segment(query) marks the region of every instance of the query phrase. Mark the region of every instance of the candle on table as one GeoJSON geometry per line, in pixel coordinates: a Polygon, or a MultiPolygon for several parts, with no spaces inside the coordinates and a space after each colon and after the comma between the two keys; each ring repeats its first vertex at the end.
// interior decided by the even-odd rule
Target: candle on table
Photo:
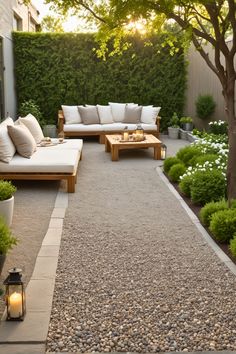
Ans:
{"type": "Polygon", "coordinates": [[[129,133],[128,132],[124,132],[124,140],[127,141],[129,140],[129,133]]]}

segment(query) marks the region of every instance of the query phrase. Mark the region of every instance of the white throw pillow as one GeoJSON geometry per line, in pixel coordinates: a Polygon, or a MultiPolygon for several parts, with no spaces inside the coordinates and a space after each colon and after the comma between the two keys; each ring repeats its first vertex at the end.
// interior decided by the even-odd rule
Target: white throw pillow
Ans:
{"type": "MultiPolygon", "coordinates": [[[[77,124],[82,123],[82,120],[80,114],[79,114],[78,106],[69,106],[63,105],[61,106],[62,108],[65,120],[65,124],[77,124]]],[[[83,107],[84,106],[79,106],[79,107],[83,107]]]]}
{"type": "Polygon", "coordinates": [[[154,124],[156,123],[156,119],[160,111],[161,107],[145,106],[143,106],[142,111],[141,118],[141,122],[147,124],[154,124]]]}
{"type": "Polygon", "coordinates": [[[8,133],[7,126],[8,125],[14,125],[13,119],[9,117],[0,124],[0,161],[7,163],[9,163],[13,157],[16,151],[15,147],[8,133]]]}
{"type": "Polygon", "coordinates": [[[21,117],[19,118],[19,122],[23,124],[28,128],[35,140],[37,144],[41,142],[44,137],[44,135],[40,126],[37,120],[32,114],[29,114],[25,117],[21,117]]]}
{"type": "Polygon", "coordinates": [[[122,122],[124,119],[125,115],[125,111],[126,103],[117,103],[109,102],[109,104],[111,107],[111,109],[114,123],[115,122],[122,122]]]}
{"type": "Polygon", "coordinates": [[[109,106],[101,105],[97,105],[98,112],[101,125],[102,124],[109,124],[114,123],[111,108],[111,106],[107,105],[109,106]]]}

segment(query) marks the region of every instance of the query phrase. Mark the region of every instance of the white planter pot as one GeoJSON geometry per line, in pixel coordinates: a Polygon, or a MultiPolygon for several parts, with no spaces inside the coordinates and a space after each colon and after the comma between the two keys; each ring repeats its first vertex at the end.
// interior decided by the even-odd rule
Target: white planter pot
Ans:
{"type": "Polygon", "coordinates": [[[180,129],[180,138],[183,140],[188,140],[187,133],[188,132],[182,129],[180,129]]]}
{"type": "Polygon", "coordinates": [[[168,132],[169,138],[174,139],[178,139],[179,137],[179,128],[168,127],[168,132]]]}
{"type": "Polygon", "coordinates": [[[0,201],[0,216],[2,216],[3,217],[5,221],[8,226],[11,226],[13,217],[14,201],[14,196],[10,197],[12,198],[2,201],[0,201]]]}

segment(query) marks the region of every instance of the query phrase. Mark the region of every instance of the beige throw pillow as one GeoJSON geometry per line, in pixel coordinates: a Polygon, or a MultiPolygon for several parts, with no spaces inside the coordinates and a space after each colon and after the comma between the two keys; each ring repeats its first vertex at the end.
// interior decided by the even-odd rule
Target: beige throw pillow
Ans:
{"type": "Polygon", "coordinates": [[[0,161],[7,163],[9,163],[12,159],[16,151],[15,147],[8,133],[7,125],[14,125],[13,119],[9,117],[0,124],[0,161]]]}
{"type": "Polygon", "coordinates": [[[41,141],[44,137],[42,130],[37,120],[32,114],[29,114],[25,117],[21,117],[19,118],[19,122],[24,124],[29,130],[34,138],[36,142],[36,144],[41,142],[41,141]]]}
{"type": "Polygon", "coordinates": [[[123,123],[127,123],[136,124],[140,123],[141,114],[142,110],[142,106],[137,107],[135,106],[129,106],[127,105],[125,109],[125,117],[123,121],[123,123]]]}
{"type": "Polygon", "coordinates": [[[36,149],[36,143],[34,138],[28,129],[23,125],[19,125],[15,126],[7,126],[8,132],[15,146],[17,151],[20,155],[24,157],[29,158],[32,156],[36,149]]]}
{"type": "Polygon", "coordinates": [[[99,124],[100,122],[97,109],[96,106],[88,106],[86,107],[78,107],[79,112],[82,120],[83,124],[87,125],[94,124],[99,124]]]}

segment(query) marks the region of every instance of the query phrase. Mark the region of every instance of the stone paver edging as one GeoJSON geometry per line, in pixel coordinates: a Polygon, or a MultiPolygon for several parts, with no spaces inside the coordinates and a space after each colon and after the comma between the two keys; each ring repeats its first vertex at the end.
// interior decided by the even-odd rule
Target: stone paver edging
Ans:
{"type": "MultiPolygon", "coordinates": [[[[59,189],[47,232],[43,240],[42,245],[38,254],[32,276],[27,286],[26,293],[26,299],[27,313],[23,322],[8,322],[3,319],[0,326],[0,352],[3,345],[6,349],[9,345],[9,351],[13,344],[27,344],[28,349],[32,350],[28,345],[39,344],[39,351],[43,350],[42,344],[45,344],[47,336],[52,304],[55,281],[61,239],[62,233],[63,221],[68,204],[68,194],[59,189]]],[[[26,353],[26,346],[24,346],[24,350],[26,353]]]]}
{"type": "Polygon", "coordinates": [[[168,187],[169,189],[180,203],[200,233],[204,239],[208,244],[214,251],[221,260],[230,270],[235,276],[236,274],[236,266],[231,260],[221,249],[214,241],[210,236],[202,225],[197,217],[193,212],[188,206],[183,199],[172,185],[163,173],[161,167],[157,167],[156,170],[158,174],[162,180],[168,187]]]}

